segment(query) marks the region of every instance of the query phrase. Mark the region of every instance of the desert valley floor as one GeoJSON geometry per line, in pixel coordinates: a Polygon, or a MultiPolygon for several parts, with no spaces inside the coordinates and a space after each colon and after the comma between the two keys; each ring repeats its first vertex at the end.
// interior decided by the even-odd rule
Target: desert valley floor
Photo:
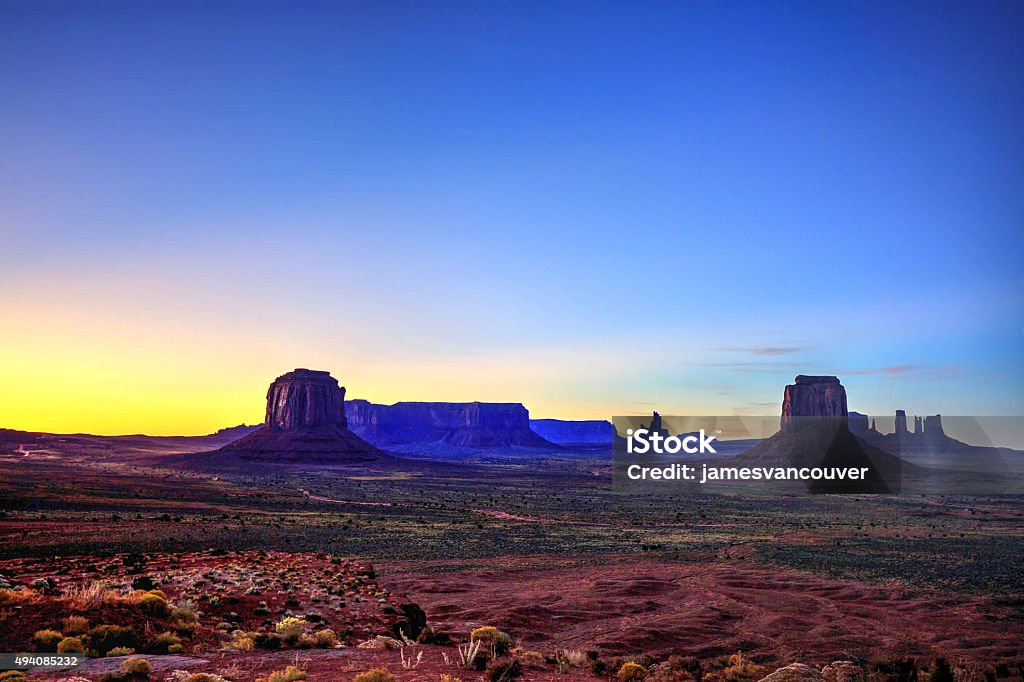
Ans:
{"type": "MultiPolygon", "coordinates": [[[[178,670],[249,681],[294,664],[312,680],[350,679],[357,673],[386,666],[397,679],[537,679],[614,678],[628,661],[644,665],[650,679],[757,680],[781,666],[849,661],[871,679],[914,679],[936,675],[936,659],[948,660],[958,680],[1020,679],[1024,657],[1024,505],[1016,497],[760,496],[741,494],[647,498],[615,494],[602,453],[564,452],[538,459],[497,454],[455,464],[409,459],[344,467],[244,464],[192,466],[189,453],[211,447],[201,439],[57,437],[7,433],[0,464],[0,651],[90,650],[101,655],[72,672],[83,679],[143,679],[122,668],[131,656],[146,658],[152,679],[186,679],[178,670]],[[507,636],[480,630],[485,654],[466,667],[459,660],[475,629],[491,626],[507,636]]],[[[32,673],[36,679],[70,679],[71,672],[32,673]]]]}

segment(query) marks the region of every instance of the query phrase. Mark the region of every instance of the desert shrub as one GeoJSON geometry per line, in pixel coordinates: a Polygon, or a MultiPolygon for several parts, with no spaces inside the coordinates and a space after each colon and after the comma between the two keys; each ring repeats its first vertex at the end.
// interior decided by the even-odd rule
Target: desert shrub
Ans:
{"type": "Polygon", "coordinates": [[[84,653],[84,645],[80,637],[65,637],[57,644],[57,653],[84,653]]]}
{"type": "Polygon", "coordinates": [[[195,609],[191,602],[187,602],[172,609],[171,614],[172,619],[178,623],[183,624],[195,623],[198,620],[199,614],[195,609]]]}
{"type": "Polygon", "coordinates": [[[225,647],[229,649],[241,651],[250,651],[256,648],[256,641],[257,633],[240,631],[232,632],[232,639],[225,647]]]}
{"type": "Polygon", "coordinates": [[[380,668],[374,668],[358,674],[353,678],[353,682],[395,682],[395,678],[387,668],[380,668]]]}
{"type": "Polygon", "coordinates": [[[164,632],[155,636],[148,644],[146,648],[147,652],[158,654],[177,653],[182,650],[171,651],[171,647],[181,645],[181,640],[179,636],[172,632],[164,632]]]}
{"type": "Polygon", "coordinates": [[[129,658],[123,662],[122,661],[121,670],[129,675],[148,676],[152,669],[150,663],[142,658],[129,658]]]}
{"type": "Polygon", "coordinates": [[[727,682],[747,682],[761,679],[767,675],[770,671],[766,666],[756,664],[747,660],[743,655],[741,651],[728,658],[727,664],[722,673],[723,679],[727,682]]]}
{"type": "Polygon", "coordinates": [[[38,651],[45,652],[53,652],[64,637],[61,633],[55,630],[47,629],[36,631],[33,637],[33,641],[38,651]]]}
{"type": "Polygon", "coordinates": [[[451,639],[447,633],[438,633],[428,626],[423,628],[416,639],[417,643],[443,646],[451,645],[451,639]]]}
{"type": "Polygon", "coordinates": [[[621,682],[632,682],[641,680],[647,675],[647,669],[643,666],[637,663],[631,662],[625,662],[620,668],[617,674],[617,679],[621,682]]]}
{"type": "Polygon", "coordinates": [[[108,657],[129,656],[135,653],[135,649],[126,647],[115,647],[107,653],[108,657]]]}
{"type": "Polygon", "coordinates": [[[139,643],[133,628],[114,625],[101,625],[92,628],[87,635],[89,647],[99,656],[104,656],[112,649],[116,647],[134,648],[139,643]]]}
{"type": "Polygon", "coordinates": [[[180,644],[172,644],[168,646],[167,651],[168,654],[180,654],[184,652],[184,645],[180,644]]]}
{"type": "Polygon", "coordinates": [[[693,657],[684,657],[677,655],[673,655],[666,661],[650,668],[647,678],[648,682],[688,682],[692,680],[699,682],[704,675],[700,661],[693,657]]]}
{"type": "Polygon", "coordinates": [[[486,674],[487,678],[491,682],[506,682],[518,678],[522,673],[522,667],[519,661],[514,659],[507,659],[494,662],[487,670],[486,674]]]}
{"type": "Polygon", "coordinates": [[[0,682],[30,682],[30,680],[23,671],[11,670],[0,673],[0,682]]]}
{"type": "Polygon", "coordinates": [[[929,682],[954,682],[954,678],[952,670],[947,661],[943,658],[937,658],[932,667],[931,674],[929,682]]]}
{"type": "Polygon", "coordinates": [[[88,631],[89,625],[88,619],[82,616],[71,615],[64,619],[63,624],[63,632],[67,635],[75,635],[84,634],[88,631]]]}
{"type": "MultiPolygon", "coordinates": [[[[0,607],[10,606],[34,599],[40,599],[39,594],[29,590],[23,589],[0,588],[0,607]]],[[[10,671],[14,673],[19,671],[10,671]]]]}
{"type": "Polygon", "coordinates": [[[257,678],[257,682],[294,682],[298,680],[304,680],[308,677],[305,672],[294,666],[289,666],[282,670],[272,672],[266,677],[257,678]]]}
{"type": "Polygon", "coordinates": [[[280,638],[286,643],[291,644],[296,642],[305,630],[306,622],[303,618],[287,617],[279,621],[275,626],[275,631],[280,638]]]}
{"type": "Polygon", "coordinates": [[[499,656],[508,652],[511,647],[511,638],[507,633],[503,632],[492,626],[485,626],[474,629],[471,633],[471,641],[479,642],[483,646],[489,648],[492,656],[499,656]]]}
{"type": "Polygon", "coordinates": [[[275,633],[270,633],[258,632],[255,637],[256,648],[272,650],[279,649],[281,645],[281,638],[275,633]]]}
{"type": "Polygon", "coordinates": [[[314,646],[318,648],[332,648],[338,644],[338,638],[334,631],[329,629],[323,629],[313,632],[314,646]]]}
{"type": "Polygon", "coordinates": [[[138,598],[138,605],[141,610],[148,615],[155,617],[167,617],[170,613],[170,608],[166,599],[159,591],[146,592],[138,598]]]}
{"type": "Polygon", "coordinates": [[[501,633],[496,627],[490,626],[482,626],[471,631],[470,640],[478,641],[485,646],[489,646],[495,644],[500,638],[501,633]]]}
{"type": "Polygon", "coordinates": [[[529,668],[541,668],[545,667],[546,661],[544,655],[537,651],[529,650],[520,654],[519,659],[523,666],[529,668]]]}

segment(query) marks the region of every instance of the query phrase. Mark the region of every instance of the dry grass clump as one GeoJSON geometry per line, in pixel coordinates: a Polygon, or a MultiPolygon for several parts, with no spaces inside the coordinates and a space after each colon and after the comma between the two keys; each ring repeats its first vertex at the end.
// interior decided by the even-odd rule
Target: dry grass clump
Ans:
{"type": "Polygon", "coordinates": [[[713,682],[719,679],[725,682],[753,682],[761,679],[772,671],[766,666],[757,664],[747,659],[741,651],[728,657],[726,667],[719,673],[712,672],[706,677],[713,682]]]}

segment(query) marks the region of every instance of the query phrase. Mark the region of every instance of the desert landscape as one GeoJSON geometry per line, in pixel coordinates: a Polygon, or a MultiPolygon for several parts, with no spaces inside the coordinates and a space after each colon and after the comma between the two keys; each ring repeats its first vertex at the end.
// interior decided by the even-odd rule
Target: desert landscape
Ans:
{"type": "MultiPolygon", "coordinates": [[[[1018,496],[890,495],[811,495],[740,489],[706,494],[628,494],[612,486],[609,431],[593,424],[546,424],[548,437],[586,438],[589,443],[553,442],[534,433],[522,405],[413,403],[389,407],[350,402],[330,373],[298,369],[272,382],[263,426],[230,428],[206,437],[86,436],[0,431],[0,651],[88,656],[75,668],[6,672],[4,679],[334,680],[566,679],[673,680],[958,680],[1020,679],[1024,671],[1024,512],[1018,496]]],[[[799,380],[784,392],[783,416],[846,415],[846,395],[838,381],[799,380]]],[[[762,460],[780,446],[768,439],[744,456],[762,460]]]]}

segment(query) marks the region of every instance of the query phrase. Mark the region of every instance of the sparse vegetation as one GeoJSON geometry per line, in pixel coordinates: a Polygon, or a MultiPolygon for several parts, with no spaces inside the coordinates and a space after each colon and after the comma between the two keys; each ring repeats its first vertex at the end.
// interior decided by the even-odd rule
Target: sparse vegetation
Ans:
{"type": "Polygon", "coordinates": [[[643,666],[634,662],[625,662],[619,669],[617,675],[618,682],[637,682],[645,677],[647,673],[647,669],[643,666]]]}
{"type": "Polygon", "coordinates": [[[395,682],[394,675],[386,668],[385,667],[374,668],[358,674],[354,676],[352,682],[395,682]]]}
{"type": "Polygon", "coordinates": [[[307,674],[302,670],[295,666],[288,666],[287,668],[270,673],[267,677],[258,677],[256,682],[294,682],[307,679],[307,674]]]}

